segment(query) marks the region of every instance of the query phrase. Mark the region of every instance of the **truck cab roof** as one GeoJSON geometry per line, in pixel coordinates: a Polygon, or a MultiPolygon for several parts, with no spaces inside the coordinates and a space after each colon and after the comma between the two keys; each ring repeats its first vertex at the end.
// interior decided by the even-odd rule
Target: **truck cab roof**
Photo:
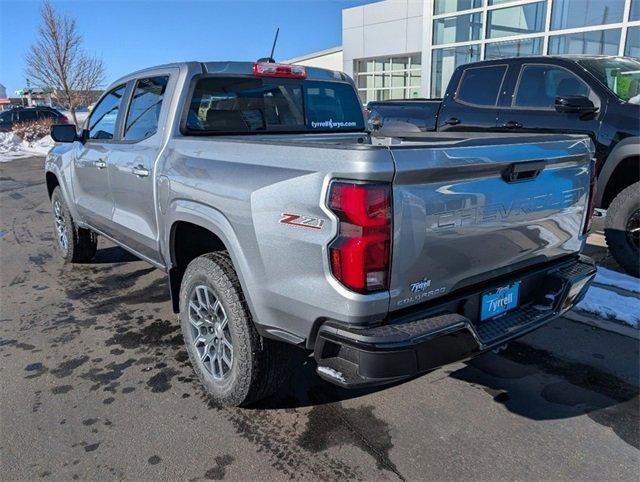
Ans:
{"type": "MultiPolygon", "coordinates": [[[[177,68],[183,70],[191,71],[193,75],[200,74],[235,76],[253,76],[253,66],[258,62],[252,61],[209,61],[205,62],[197,61],[184,61],[148,67],[126,75],[113,82],[112,86],[133,77],[138,77],[143,74],[163,69],[172,68],[177,68]]],[[[307,75],[305,80],[318,80],[352,82],[351,78],[342,72],[315,67],[304,66],[307,75]]]]}
{"type": "Polygon", "coordinates": [[[483,66],[495,64],[506,64],[514,62],[528,62],[537,61],[545,63],[556,60],[574,63],[581,60],[615,59],[621,56],[594,55],[580,54],[565,54],[563,55],[544,55],[520,56],[516,57],[485,60],[464,64],[464,68],[468,68],[470,66],[481,65],[483,66]]]}

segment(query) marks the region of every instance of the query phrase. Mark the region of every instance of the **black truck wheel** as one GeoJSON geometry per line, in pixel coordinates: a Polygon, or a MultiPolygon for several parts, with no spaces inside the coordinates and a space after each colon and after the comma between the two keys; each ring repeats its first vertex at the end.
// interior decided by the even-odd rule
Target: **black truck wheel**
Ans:
{"type": "Polygon", "coordinates": [[[195,259],[188,265],[181,284],[180,295],[180,318],[185,344],[193,367],[205,389],[214,402],[228,406],[246,405],[266,397],[276,390],[286,376],[286,346],[282,343],[261,337],[256,330],[230,257],[225,251],[203,255],[195,259]]]}
{"type": "Polygon", "coordinates": [[[64,199],[60,187],[56,187],[53,192],[51,199],[55,230],[56,244],[61,255],[65,262],[72,263],[81,263],[90,261],[96,255],[97,245],[97,236],[92,231],[82,228],[78,228],[75,224],[64,199]]]}
{"type": "Polygon", "coordinates": [[[640,182],[636,182],[619,193],[608,207],[605,223],[605,236],[610,252],[617,262],[631,275],[640,277],[640,182]]]}

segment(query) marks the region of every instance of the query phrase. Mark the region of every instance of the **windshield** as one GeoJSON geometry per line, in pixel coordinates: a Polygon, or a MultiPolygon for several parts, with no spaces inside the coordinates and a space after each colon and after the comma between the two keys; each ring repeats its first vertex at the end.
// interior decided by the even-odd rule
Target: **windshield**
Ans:
{"type": "Polygon", "coordinates": [[[640,61],[630,58],[604,58],[600,59],[586,59],[578,62],[582,65],[594,75],[605,85],[619,98],[624,101],[634,104],[640,104],[640,61]]]}
{"type": "Polygon", "coordinates": [[[351,84],[337,82],[303,81],[284,79],[270,79],[239,77],[205,77],[197,81],[189,107],[186,123],[186,131],[190,133],[213,134],[231,134],[277,132],[323,132],[364,130],[363,116],[359,100],[351,84]]]}

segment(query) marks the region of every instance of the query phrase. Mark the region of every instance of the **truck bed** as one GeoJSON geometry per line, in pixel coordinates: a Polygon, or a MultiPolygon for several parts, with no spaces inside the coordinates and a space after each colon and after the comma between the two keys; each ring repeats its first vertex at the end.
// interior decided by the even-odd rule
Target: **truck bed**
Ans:
{"type": "MultiPolygon", "coordinates": [[[[434,132],[403,138],[375,137],[366,133],[223,136],[189,138],[175,144],[176,149],[184,142],[190,146],[183,154],[192,153],[194,165],[210,171],[212,179],[224,175],[228,160],[233,162],[234,177],[241,175],[244,185],[235,187],[249,198],[254,225],[243,239],[254,238],[257,251],[266,239],[272,248],[285,250],[297,239],[303,241],[300,258],[294,262],[278,258],[272,269],[283,275],[272,276],[270,260],[265,263],[264,281],[259,289],[272,291],[264,294],[271,304],[281,297],[284,304],[295,280],[309,279],[309,271],[327,271],[325,245],[336,235],[337,223],[325,205],[322,194],[331,178],[391,182],[393,187],[393,237],[391,282],[388,294],[377,294],[376,310],[384,302],[390,311],[431,300],[466,286],[521,268],[579,252],[584,240],[582,229],[588,203],[592,144],[586,136],[495,134],[467,132],[451,134],[434,132]],[[282,239],[263,218],[283,212],[297,212],[328,221],[326,235],[324,229],[310,242],[309,237],[295,232],[282,239]],[[507,181],[505,176],[516,164],[526,177],[530,165],[537,168],[531,177],[507,181]],[[414,285],[431,287],[416,295],[414,285]]],[[[324,293],[323,277],[313,286],[324,293]]],[[[210,188],[199,196],[213,196],[210,188]]]]}

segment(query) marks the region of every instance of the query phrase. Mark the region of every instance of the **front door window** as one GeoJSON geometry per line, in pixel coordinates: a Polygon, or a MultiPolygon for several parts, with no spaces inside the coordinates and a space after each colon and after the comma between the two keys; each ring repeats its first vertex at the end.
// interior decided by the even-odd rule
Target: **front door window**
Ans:
{"type": "Polygon", "coordinates": [[[110,91],[95,107],[89,119],[89,138],[99,140],[112,140],[116,134],[116,125],[121,102],[126,90],[126,86],[122,85],[110,91]]]}

